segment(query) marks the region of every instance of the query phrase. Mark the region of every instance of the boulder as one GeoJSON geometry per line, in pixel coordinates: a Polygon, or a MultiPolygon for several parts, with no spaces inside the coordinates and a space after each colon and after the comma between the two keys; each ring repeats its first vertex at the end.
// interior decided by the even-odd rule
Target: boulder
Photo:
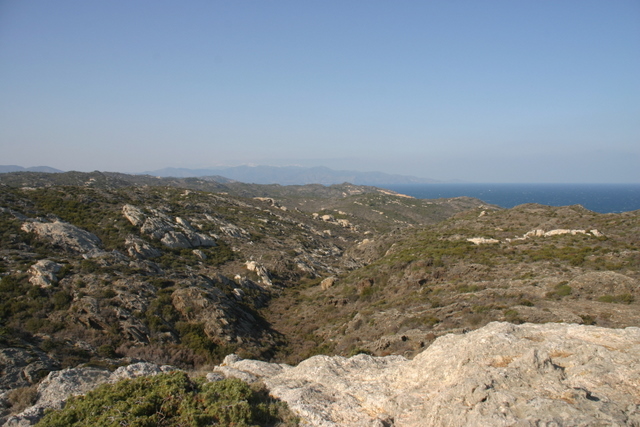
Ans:
{"type": "Polygon", "coordinates": [[[494,322],[476,331],[459,335],[450,334],[439,338],[428,348],[411,361],[399,356],[373,357],[361,354],[351,358],[322,356],[315,356],[291,368],[279,365],[270,370],[262,364],[229,358],[216,371],[232,376],[254,377],[264,382],[272,395],[285,401],[303,419],[303,425],[332,426],[394,425],[399,426],[455,426],[624,425],[640,425],[640,328],[618,330],[571,324],[528,324],[518,325],[494,322]]]}
{"type": "Polygon", "coordinates": [[[154,248],[149,244],[143,240],[135,236],[129,235],[125,241],[125,245],[127,248],[127,252],[131,258],[142,259],[154,258],[162,255],[161,251],[154,248]]]}
{"type": "Polygon", "coordinates": [[[322,290],[327,290],[335,284],[337,280],[337,278],[333,276],[326,278],[321,281],[320,286],[322,290]]]}
{"type": "Polygon", "coordinates": [[[56,221],[51,223],[36,221],[23,222],[22,230],[26,232],[33,233],[59,247],[67,251],[84,254],[99,254],[103,252],[100,248],[102,243],[97,236],[85,230],[79,228],[71,224],[61,221],[56,221]]]}
{"type": "Polygon", "coordinates": [[[60,270],[62,266],[59,264],[50,260],[40,260],[30,267],[28,271],[30,275],[29,281],[32,285],[39,286],[43,288],[48,287],[58,282],[58,279],[56,275],[60,270]]]}
{"type": "Polygon", "coordinates": [[[273,286],[270,275],[267,269],[262,265],[254,261],[246,261],[245,265],[248,270],[256,273],[260,278],[260,282],[268,286],[273,286]]]}
{"type": "Polygon", "coordinates": [[[137,226],[141,226],[144,222],[145,216],[141,209],[129,204],[124,204],[122,211],[124,216],[132,225],[137,226]]]}

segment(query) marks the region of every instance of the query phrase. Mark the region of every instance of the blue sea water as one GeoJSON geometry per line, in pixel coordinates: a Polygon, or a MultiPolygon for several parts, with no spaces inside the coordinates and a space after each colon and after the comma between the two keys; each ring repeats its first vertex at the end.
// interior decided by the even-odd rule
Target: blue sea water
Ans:
{"type": "Polygon", "coordinates": [[[404,194],[423,199],[447,198],[463,196],[474,197],[482,200],[487,203],[509,208],[526,203],[535,203],[552,206],[562,206],[579,204],[590,210],[601,213],[616,213],[636,210],[640,209],[640,184],[416,184],[412,185],[389,185],[384,188],[404,194]]]}

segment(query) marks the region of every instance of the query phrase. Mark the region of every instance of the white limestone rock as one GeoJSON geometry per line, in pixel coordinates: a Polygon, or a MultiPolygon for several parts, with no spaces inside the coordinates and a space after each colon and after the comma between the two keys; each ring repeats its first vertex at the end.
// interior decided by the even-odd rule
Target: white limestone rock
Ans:
{"type": "Polygon", "coordinates": [[[410,361],[398,355],[379,358],[363,355],[350,358],[315,356],[292,368],[266,369],[260,364],[229,358],[220,371],[232,376],[239,370],[243,376],[252,375],[262,380],[274,396],[286,401],[308,426],[365,426],[376,425],[417,426],[444,426],[640,425],[640,328],[618,330],[571,324],[532,324],[516,325],[494,322],[478,330],[462,335],[447,335],[439,338],[427,349],[410,361]]]}
{"type": "Polygon", "coordinates": [[[467,241],[468,241],[475,244],[475,245],[488,244],[495,244],[500,243],[500,241],[496,239],[491,238],[477,237],[475,238],[468,238],[467,241]]]}
{"type": "Polygon", "coordinates": [[[34,233],[40,237],[50,241],[53,244],[60,247],[64,250],[84,254],[100,254],[105,252],[100,249],[102,241],[94,234],[63,221],[47,222],[33,221],[23,222],[21,229],[26,232],[34,233]]]}
{"type": "Polygon", "coordinates": [[[115,370],[109,377],[108,382],[113,383],[126,379],[131,379],[143,376],[153,376],[162,373],[170,372],[176,370],[174,366],[164,365],[160,366],[152,363],[144,362],[140,362],[132,364],[126,366],[122,366],[115,370]]]}
{"type": "Polygon", "coordinates": [[[125,245],[127,248],[127,252],[131,258],[142,259],[154,258],[163,255],[160,251],[151,246],[150,244],[139,238],[134,236],[128,236],[125,241],[125,245]]]}
{"type": "Polygon", "coordinates": [[[124,204],[122,211],[124,216],[132,225],[137,226],[141,226],[144,222],[146,216],[144,214],[141,209],[129,204],[124,204]]]}
{"type": "Polygon", "coordinates": [[[244,263],[248,270],[256,273],[260,278],[260,282],[268,286],[273,286],[272,280],[268,271],[264,266],[254,261],[248,261],[244,263]]]}
{"type": "Polygon", "coordinates": [[[51,372],[38,386],[38,398],[35,404],[17,415],[10,417],[3,426],[8,427],[29,426],[35,424],[44,414],[47,409],[61,409],[64,405],[67,399],[71,396],[84,394],[92,390],[99,385],[107,382],[111,373],[107,370],[92,368],[70,368],[65,370],[51,372]]]}
{"type": "Polygon", "coordinates": [[[45,259],[37,261],[37,262],[29,268],[28,272],[30,275],[29,281],[32,285],[39,286],[43,288],[49,287],[53,284],[57,283],[58,279],[56,275],[60,270],[62,266],[59,264],[50,260],[45,259]]]}
{"type": "Polygon", "coordinates": [[[320,286],[323,291],[326,290],[327,290],[331,287],[336,283],[337,279],[335,276],[331,276],[326,278],[321,281],[320,286]]]}
{"type": "MultiPolygon", "coordinates": [[[[176,217],[175,221],[165,213],[155,209],[150,209],[148,215],[144,213],[141,209],[131,205],[123,205],[123,215],[135,226],[140,227],[140,232],[160,241],[164,246],[174,249],[205,247],[212,247],[217,245],[213,237],[197,232],[186,218],[176,217]]],[[[134,253],[138,251],[131,249],[129,254],[134,253]]]]}

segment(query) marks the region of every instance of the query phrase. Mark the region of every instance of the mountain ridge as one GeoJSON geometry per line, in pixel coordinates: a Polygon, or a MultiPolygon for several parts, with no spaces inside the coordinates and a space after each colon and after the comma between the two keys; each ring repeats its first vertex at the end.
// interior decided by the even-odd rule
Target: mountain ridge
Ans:
{"type": "Polygon", "coordinates": [[[292,185],[316,184],[329,185],[347,182],[357,185],[411,184],[437,183],[437,180],[397,174],[390,174],[376,171],[366,172],[343,170],[336,170],[326,167],[285,166],[281,167],[263,165],[253,166],[244,166],[230,167],[215,167],[202,169],[168,168],[143,172],[143,174],[165,177],[199,177],[219,175],[229,179],[246,183],[292,185]]]}

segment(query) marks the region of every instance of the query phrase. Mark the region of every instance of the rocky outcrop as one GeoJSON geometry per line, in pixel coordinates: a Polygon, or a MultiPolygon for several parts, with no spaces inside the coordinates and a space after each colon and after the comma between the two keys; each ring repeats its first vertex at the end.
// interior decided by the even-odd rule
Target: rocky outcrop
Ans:
{"type": "MultiPolygon", "coordinates": [[[[236,303],[236,299],[243,299],[244,292],[237,287],[238,291],[231,290],[233,299],[217,287],[205,281],[194,281],[174,291],[172,295],[172,303],[175,309],[186,319],[190,322],[202,325],[205,333],[211,340],[221,345],[249,341],[261,334],[261,328],[257,327],[257,320],[247,311],[243,309],[241,305],[236,303]]],[[[243,282],[241,286],[246,286],[243,282]]]]}
{"type": "Polygon", "coordinates": [[[496,239],[479,237],[475,238],[470,238],[466,240],[477,245],[486,244],[491,244],[500,243],[500,241],[496,239]]]}
{"type": "MultiPolygon", "coordinates": [[[[148,215],[139,208],[131,205],[124,205],[122,211],[126,219],[133,225],[140,228],[142,233],[160,241],[164,246],[174,249],[187,248],[208,247],[217,246],[214,238],[194,230],[189,221],[180,217],[176,217],[174,221],[169,216],[157,209],[150,209],[148,215]]],[[[135,248],[136,241],[132,242],[134,247],[133,252],[138,252],[135,248]]],[[[133,253],[130,248],[129,253],[133,253]]],[[[132,247],[131,243],[127,246],[132,247]]]]}
{"type": "Polygon", "coordinates": [[[30,275],[29,282],[34,285],[44,288],[49,287],[53,284],[57,283],[58,279],[56,275],[60,270],[62,266],[59,264],[50,260],[40,260],[30,267],[28,271],[30,275]]]}
{"type": "Polygon", "coordinates": [[[127,248],[127,252],[131,258],[141,259],[154,258],[159,256],[163,253],[153,247],[143,240],[135,236],[128,236],[125,241],[125,245],[127,248]]]}
{"type": "Polygon", "coordinates": [[[525,233],[522,237],[518,237],[511,239],[506,239],[507,242],[514,241],[525,240],[530,238],[539,237],[547,237],[570,234],[571,235],[585,235],[595,237],[602,237],[605,235],[596,229],[587,230],[579,229],[556,229],[545,232],[543,229],[535,229],[525,233]]]}
{"type": "Polygon", "coordinates": [[[84,254],[90,256],[102,254],[100,239],[95,235],[85,230],[79,228],[69,223],[61,221],[50,222],[42,222],[34,220],[23,223],[22,228],[23,231],[33,233],[59,247],[66,251],[84,254]]]}
{"type": "Polygon", "coordinates": [[[41,350],[28,346],[24,348],[9,347],[0,349],[0,390],[10,389],[28,386],[35,384],[42,378],[42,374],[59,368],[58,363],[41,350]]]}
{"type": "Polygon", "coordinates": [[[637,280],[619,273],[611,271],[603,271],[599,272],[591,272],[577,276],[571,280],[568,284],[572,289],[575,294],[599,297],[606,295],[622,295],[626,294],[640,296],[640,282],[637,280]]]}
{"type": "Polygon", "coordinates": [[[254,261],[248,261],[244,264],[248,270],[256,273],[260,279],[260,283],[269,286],[273,286],[272,280],[268,271],[264,266],[254,261]]]}
{"type": "Polygon", "coordinates": [[[493,426],[584,425],[638,425],[640,421],[640,328],[614,330],[591,326],[562,324],[524,324],[493,323],[467,334],[441,336],[426,350],[410,361],[400,356],[375,357],[360,355],[351,358],[315,356],[294,367],[268,364],[229,357],[221,367],[215,368],[219,373],[251,380],[261,379],[273,395],[285,401],[303,420],[303,425],[322,426],[361,426],[365,425],[396,426],[450,426],[489,425],[493,426]]]}
{"type": "MultiPolygon", "coordinates": [[[[589,230],[575,229],[556,229],[545,232],[543,229],[535,229],[525,233],[522,237],[509,238],[505,239],[505,242],[521,241],[524,240],[537,237],[549,237],[569,234],[574,236],[577,235],[583,235],[595,237],[603,237],[604,235],[596,229],[589,230]]],[[[477,237],[473,238],[469,238],[466,240],[477,245],[486,244],[491,244],[500,243],[500,240],[490,238],[477,237]]]]}
{"type": "MultiPolygon", "coordinates": [[[[248,382],[263,381],[271,395],[287,402],[290,408],[301,417],[303,426],[441,426],[640,425],[640,328],[613,329],[571,324],[526,324],[492,323],[480,329],[466,334],[442,336],[411,361],[401,356],[374,357],[362,354],[349,358],[334,356],[315,356],[295,366],[243,359],[231,354],[206,377],[211,381],[233,376],[248,382]]],[[[85,393],[100,384],[143,375],[153,375],[173,369],[146,363],[139,363],[120,368],[113,373],[96,368],[78,368],[52,372],[38,387],[38,400],[34,406],[9,419],[5,426],[25,426],[34,424],[48,408],[61,408],[68,396],[85,393]]]]}
{"type": "Polygon", "coordinates": [[[323,291],[325,291],[332,287],[335,283],[336,283],[337,279],[335,276],[331,276],[326,278],[321,281],[320,286],[323,291]]]}

